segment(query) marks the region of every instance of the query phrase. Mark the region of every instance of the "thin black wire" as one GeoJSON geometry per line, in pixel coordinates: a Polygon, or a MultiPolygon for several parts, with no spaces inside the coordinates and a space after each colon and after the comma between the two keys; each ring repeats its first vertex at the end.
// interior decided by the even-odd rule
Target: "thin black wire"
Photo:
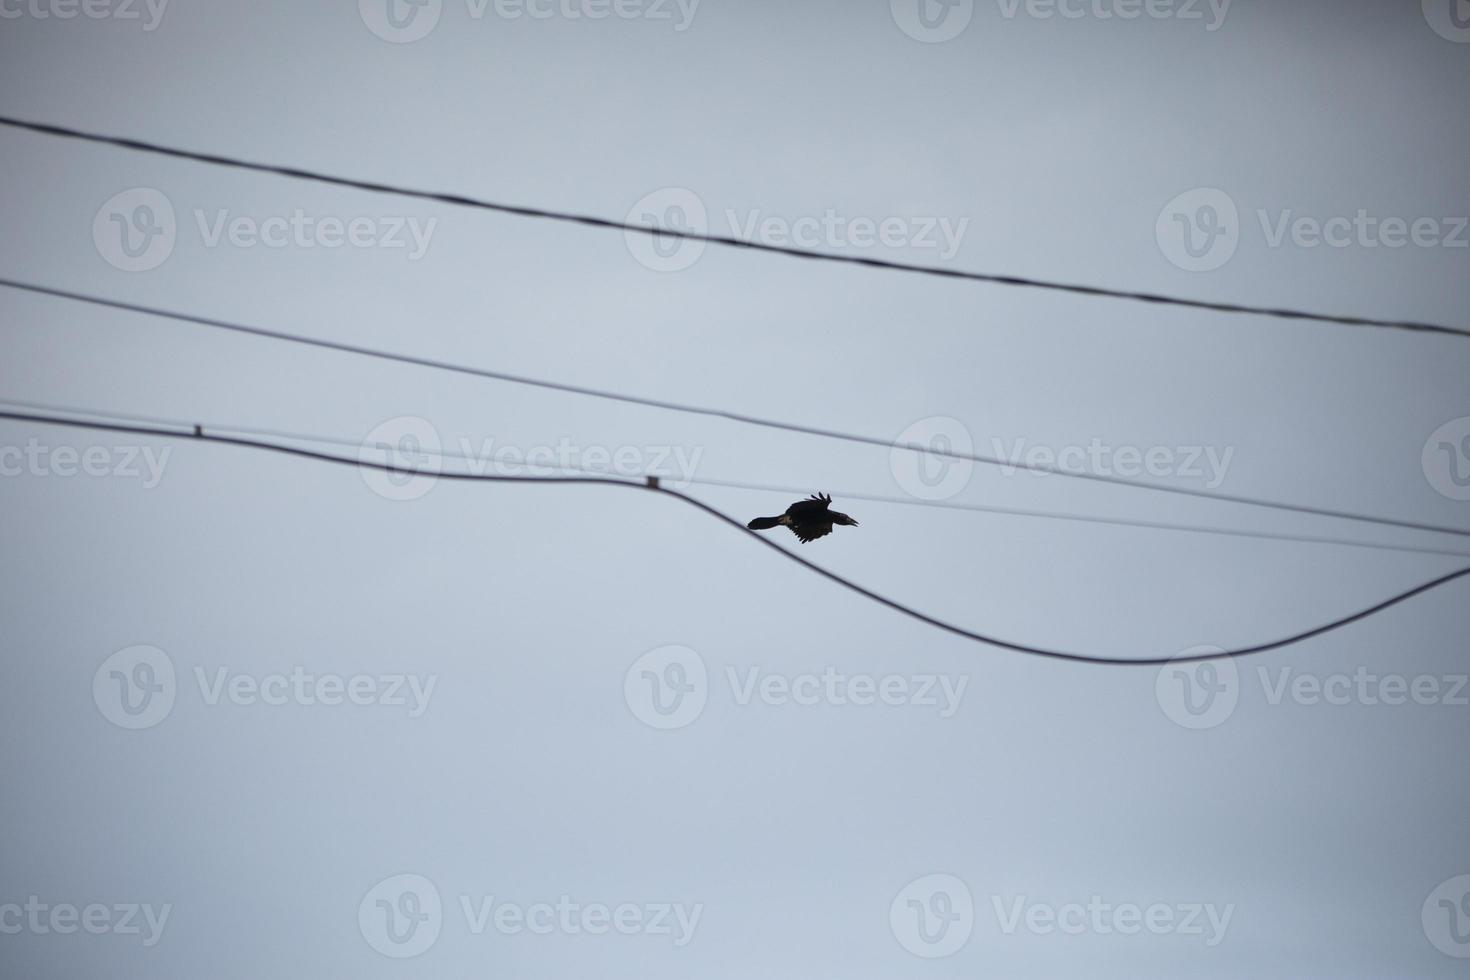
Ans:
{"type": "Polygon", "coordinates": [[[788,422],[714,408],[702,407],[473,367],[440,360],[395,353],[349,343],[309,337],[0,277],[0,286],[253,336],[475,377],[676,412],[714,418],[800,434],[987,465],[1063,476],[1069,478],[1282,511],[1416,530],[1470,537],[1470,530],[1277,501],[1070,470],[911,443],[897,443],[870,436],[788,422]]]}
{"type": "Polygon", "coordinates": [[[508,204],[459,194],[419,190],[391,184],[339,176],[297,167],[261,163],[222,155],[189,150],[148,141],[100,134],[64,126],[0,116],[0,124],[56,137],[69,138],[192,161],[345,187],[531,218],[558,221],[649,236],[661,236],[806,259],[849,264],[947,278],[1211,311],[1352,326],[1394,329],[1470,338],[1470,329],[1424,322],[1326,314],[1294,309],[1191,299],[1172,295],[1115,289],[1034,278],[986,273],[882,259],[811,251],[711,233],[642,225],[583,214],[508,204]]]}
{"type": "MultiPolygon", "coordinates": [[[[1242,658],[1283,648],[1351,625],[1444,584],[1470,575],[1470,566],[1450,573],[1339,620],[1275,641],[1211,654],[1133,659],[1066,652],[1007,641],[959,627],[919,611],[862,586],[774,544],[735,519],[693,497],[665,487],[607,477],[576,476],[570,477],[515,476],[463,473],[441,473],[435,478],[453,481],[540,484],[574,484],[624,487],[665,495],[699,509],[782,556],[863,597],[930,626],[972,641],[1039,658],[1113,666],[1156,666],[1242,658]]],[[[180,436],[194,440],[250,448],[335,464],[368,468],[396,474],[421,475],[417,471],[396,466],[341,457],[312,450],[211,433],[198,426],[187,433],[152,427],[51,418],[34,414],[0,411],[0,418],[139,435],[180,436]]]]}
{"type": "MultiPolygon", "coordinates": [[[[1174,532],[1213,535],[1295,543],[1316,544],[1463,558],[1470,558],[1470,552],[1360,540],[1116,518],[1061,513],[942,500],[934,500],[869,493],[832,487],[828,490],[839,499],[897,505],[1174,532]]],[[[108,411],[16,399],[0,399],[0,405],[124,422],[144,422],[191,430],[193,423],[158,416],[108,411]]],[[[362,450],[364,443],[340,437],[222,423],[203,423],[204,428],[218,432],[323,444],[362,450]]],[[[676,483],[752,491],[804,495],[812,490],[788,485],[728,480],[692,475],[677,477],[645,471],[635,474],[617,474],[642,480],[654,477],[676,483]]],[[[606,471],[568,465],[532,464],[526,466],[585,475],[612,475],[606,471]]],[[[480,457],[441,449],[433,452],[421,450],[424,455],[463,462],[480,461],[480,457]]]]}
{"type": "MultiPolygon", "coordinates": [[[[838,498],[907,506],[918,506],[999,515],[1064,521],[1152,530],[1192,533],[1296,543],[1317,544],[1466,558],[1470,558],[1470,552],[1327,537],[1204,526],[1069,514],[948,501],[933,501],[835,489],[828,491],[838,498]]],[[[687,480],[690,484],[757,491],[808,494],[810,489],[698,477],[687,480]]]]}

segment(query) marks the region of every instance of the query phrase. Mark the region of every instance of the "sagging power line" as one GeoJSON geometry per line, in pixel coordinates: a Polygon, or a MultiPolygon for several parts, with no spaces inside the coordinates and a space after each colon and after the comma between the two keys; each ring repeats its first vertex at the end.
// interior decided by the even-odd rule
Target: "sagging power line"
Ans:
{"type": "MultiPolygon", "coordinates": [[[[1322,545],[1452,557],[1470,558],[1470,552],[1421,546],[1312,535],[1055,512],[949,500],[932,500],[909,496],[899,496],[832,487],[836,495],[845,499],[901,506],[1178,533],[1195,534],[1277,542],[1322,545]]],[[[636,480],[660,479],[679,484],[769,493],[802,495],[809,490],[790,484],[730,480],[685,473],[676,478],[664,473],[613,474],[603,470],[560,464],[527,464],[527,469],[600,476],[624,476],[636,480]]],[[[79,421],[98,419],[115,422],[141,422],[189,431],[194,423],[164,417],[13,399],[0,399],[0,406],[41,411],[79,421]]],[[[212,432],[348,448],[360,452],[365,448],[362,440],[272,428],[261,428],[230,423],[204,422],[203,426],[212,432]]],[[[443,449],[430,452],[420,447],[418,456],[469,463],[484,462],[479,456],[443,449]]]]}
{"type": "MultiPolygon", "coordinates": [[[[1121,658],[1065,651],[1014,642],[972,631],[929,615],[865,587],[789,551],[746,528],[740,521],[693,497],[652,482],[637,482],[609,477],[575,476],[511,476],[494,474],[442,473],[437,478],[453,481],[496,483],[590,485],[629,488],[663,495],[690,505],[803,567],[871,601],[937,629],[975,642],[1038,658],[1110,666],[1157,666],[1242,658],[1281,649],[1359,622],[1440,586],[1470,575],[1470,567],[1451,572],[1340,619],[1278,640],[1220,652],[1144,658],[1121,658]]],[[[0,419],[151,436],[174,437],[271,452],[315,461],[413,475],[413,471],[388,464],[343,457],[308,449],[213,433],[196,424],[187,432],[137,424],[90,422],[53,418],[38,414],[0,411],[0,419]]]]}

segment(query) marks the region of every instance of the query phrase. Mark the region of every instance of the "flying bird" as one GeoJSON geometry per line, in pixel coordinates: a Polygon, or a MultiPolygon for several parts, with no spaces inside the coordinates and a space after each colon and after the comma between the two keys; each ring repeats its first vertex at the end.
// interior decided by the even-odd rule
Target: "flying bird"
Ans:
{"type": "Polygon", "coordinates": [[[765,517],[752,520],[747,526],[753,530],[765,530],[781,526],[789,527],[802,543],[806,543],[831,533],[834,525],[858,526],[859,522],[848,515],[830,509],[831,495],[819,493],[794,503],[780,517],[765,517]]]}

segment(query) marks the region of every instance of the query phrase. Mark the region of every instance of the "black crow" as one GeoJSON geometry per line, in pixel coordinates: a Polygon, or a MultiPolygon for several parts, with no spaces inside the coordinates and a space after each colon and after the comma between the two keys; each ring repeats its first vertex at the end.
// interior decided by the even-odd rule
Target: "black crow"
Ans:
{"type": "Polygon", "coordinates": [[[803,544],[831,533],[834,525],[858,526],[859,522],[848,515],[828,509],[832,499],[828,494],[817,493],[810,498],[793,503],[780,517],[757,518],[746,525],[753,530],[765,530],[780,526],[789,527],[803,544]]]}

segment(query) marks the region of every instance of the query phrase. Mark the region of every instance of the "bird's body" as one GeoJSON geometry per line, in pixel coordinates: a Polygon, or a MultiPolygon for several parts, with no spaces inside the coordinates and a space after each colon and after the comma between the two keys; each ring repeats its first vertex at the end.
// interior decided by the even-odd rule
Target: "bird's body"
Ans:
{"type": "Polygon", "coordinates": [[[857,526],[859,522],[847,515],[830,509],[831,496],[819,493],[809,498],[794,503],[779,517],[756,518],[747,525],[751,530],[765,530],[780,526],[789,527],[802,543],[806,543],[831,533],[834,525],[857,526]]]}

